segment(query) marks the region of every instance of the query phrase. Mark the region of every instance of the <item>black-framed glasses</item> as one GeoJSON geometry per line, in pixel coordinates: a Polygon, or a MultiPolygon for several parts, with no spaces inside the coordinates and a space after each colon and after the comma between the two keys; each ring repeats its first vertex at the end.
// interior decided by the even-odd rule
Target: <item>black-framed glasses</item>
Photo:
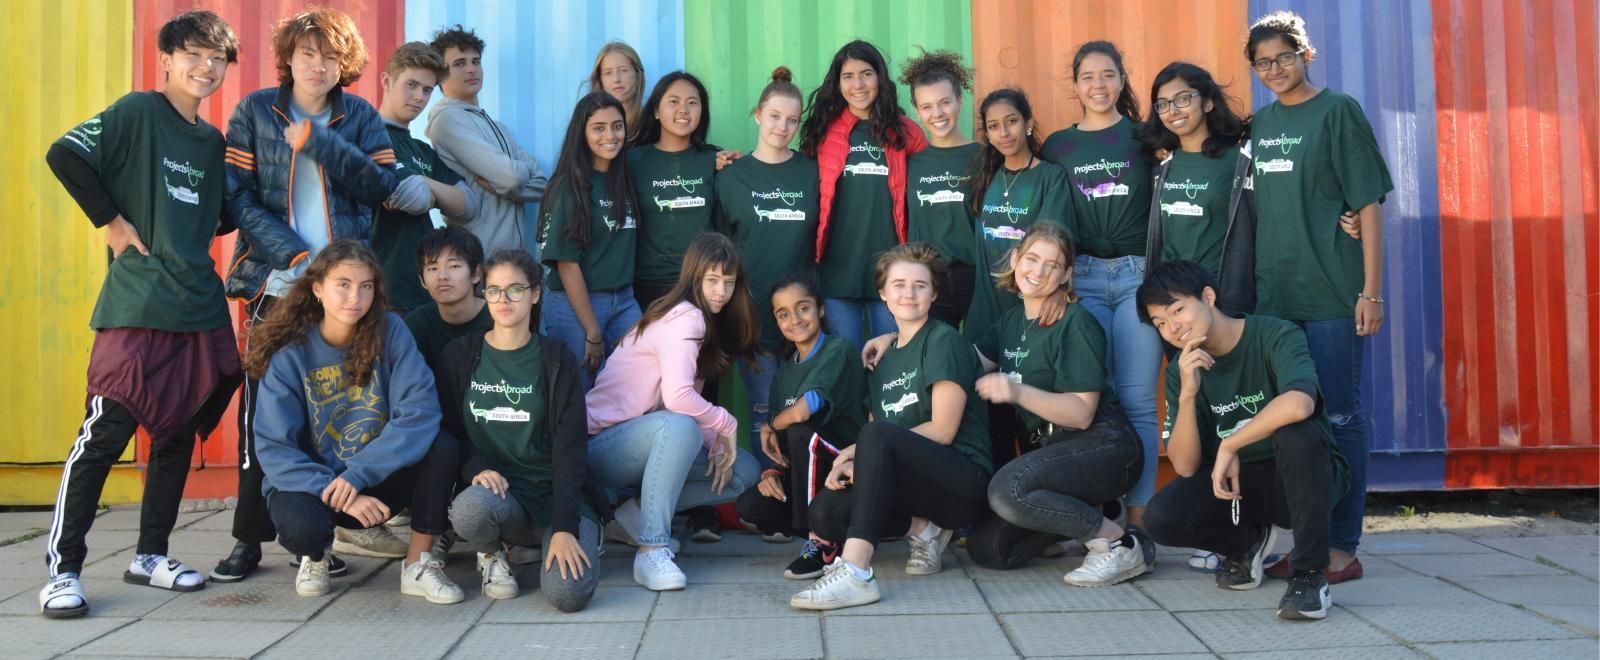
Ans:
{"type": "Polygon", "coordinates": [[[1286,69],[1295,65],[1297,57],[1305,51],[1299,50],[1297,51],[1287,52],[1281,53],[1275,57],[1271,58],[1261,58],[1255,60],[1251,63],[1253,70],[1264,73],[1270,70],[1274,64],[1286,69]]]}
{"type": "Polygon", "coordinates": [[[1200,95],[1196,92],[1184,92],[1174,96],[1172,99],[1156,99],[1154,107],[1157,114],[1165,114],[1176,108],[1180,109],[1190,107],[1193,103],[1200,95]]]}
{"type": "Polygon", "coordinates": [[[500,301],[503,296],[511,302],[519,302],[523,300],[531,289],[529,286],[517,285],[503,288],[497,287],[489,287],[484,290],[485,300],[490,303],[495,303],[500,301]]]}

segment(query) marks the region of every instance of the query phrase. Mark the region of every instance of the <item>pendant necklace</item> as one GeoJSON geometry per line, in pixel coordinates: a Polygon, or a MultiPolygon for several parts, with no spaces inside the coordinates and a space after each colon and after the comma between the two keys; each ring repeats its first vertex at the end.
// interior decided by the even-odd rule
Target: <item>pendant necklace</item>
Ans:
{"type": "Polygon", "coordinates": [[[1017,171],[1015,176],[1008,178],[1005,175],[1010,171],[1002,166],[1002,178],[1007,180],[1003,193],[1004,198],[1009,198],[1009,193],[1012,186],[1020,177],[1020,174],[1031,168],[1034,162],[1034,156],[1030,154],[1030,159],[1027,165],[1017,171]]]}

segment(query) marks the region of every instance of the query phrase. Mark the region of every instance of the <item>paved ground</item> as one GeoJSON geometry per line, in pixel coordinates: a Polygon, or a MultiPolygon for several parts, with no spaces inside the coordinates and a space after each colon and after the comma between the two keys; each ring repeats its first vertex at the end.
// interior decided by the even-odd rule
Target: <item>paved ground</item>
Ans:
{"type": "MultiPolygon", "coordinates": [[[[786,600],[801,584],[781,579],[781,570],[799,544],[770,545],[753,536],[729,532],[722,544],[686,544],[680,563],[691,581],[688,590],[656,594],[632,584],[629,548],[608,545],[600,564],[602,585],[588,610],[565,616],[546,605],[536,592],[536,571],[523,571],[524,594],[516,600],[492,602],[480,596],[472,560],[458,554],[448,570],[468,593],[465,603],[439,607],[399,595],[397,561],[350,558],[351,576],[335,580],[331,596],[305,599],[294,594],[288,557],[274,545],[254,579],[180,595],[120,582],[136,539],[137,510],[101,514],[91,534],[85,578],[94,613],[87,619],[52,622],[36,615],[36,592],[43,583],[41,538],[0,547],[0,658],[110,656],[213,657],[550,658],[1048,657],[1159,654],[1165,658],[1600,658],[1600,539],[1592,535],[1477,539],[1470,534],[1395,532],[1369,534],[1364,545],[1365,579],[1334,587],[1335,609],[1324,623],[1287,623],[1271,616],[1284,584],[1273,580],[1254,592],[1224,593],[1185,566],[1183,550],[1163,548],[1157,571],[1133,582],[1106,589],[1068,588],[1059,580],[1079,559],[1039,560],[1015,572],[995,572],[976,567],[957,549],[941,575],[911,579],[903,575],[904,543],[884,545],[878,565],[885,599],[877,605],[821,615],[790,610],[786,600]]],[[[173,540],[174,555],[205,571],[231,547],[228,511],[184,514],[173,540]]],[[[48,513],[0,513],[0,542],[48,525],[48,513]]]]}

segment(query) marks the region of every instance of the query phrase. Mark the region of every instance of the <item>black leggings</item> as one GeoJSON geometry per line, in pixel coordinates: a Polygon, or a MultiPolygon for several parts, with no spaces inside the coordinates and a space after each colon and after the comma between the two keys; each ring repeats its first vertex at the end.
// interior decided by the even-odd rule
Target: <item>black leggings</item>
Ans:
{"type": "Polygon", "coordinates": [[[1050,544],[1067,538],[1081,539],[1093,534],[1105,518],[1105,505],[1125,495],[1142,476],[1143,446],[1123,412],[1114,404],[1101,404],[1091,425],[1083,430],[1059,429],[1042,440],[1041,447],[1028,452],[999,469],[988,487],[988,501],[995,514],[978,523],[967,540],[969,554],[977,564],[994,569],[1012,569],[1033,557],[1050,544]]]}
{"type": "Polygon", "coordinates": [[[795,424],[781,432],[786,453],[790,466],[781,479],[788,497],[787,503],[762,494],[756,486],[746,489],[736,501],[736,510],[742,519],[755,525],[765,533],[779,531],[794,535],[805,534],[809,529],[808,513],[810,501],[819,493],[825,490],[824,481],[831,470],[837,453],[850,445],[849,441],[834,443],[821,437],[805,424],[795,424]]]}
{"type": "Polygon", "coordinates": [[[858,436],[852,485],[840,491],[824,489],[813,500],[809,514],[812,530],[825,540],[840,544],[849,537],[875,544],[884,536],[905,533],[912,516],[924,517],[945,529],[957,529],[973,524],[988,510],[986,491],[991,474],[952,446],[939,444],[902,427],[884,422],[869,422],[858,436]]]}
{"type": "MultiPolygon", "coordinates": [[[[442,433],[433,442],[429,450],[418,463],[392,473],[383,481],[360,492],[382,501],[392,513],[409,507],[412,514],[412,531],[425,534],[440,534],[448,529],[447,511],[454,494],[453,486],[459,461],[458,448],[451,436],[442,433]]],[[[317,558],[332,544],[334,526],[359,530],[368,527],[345,513],[333,511],[321,501],[319,494],[278,490],[266,500],[281,545],[292,554],[317,558]]]]}
{"type": "Polygon", "coordinates": [[[1228,557],[1242,557],[1254,538],[1243,530],[1257,531],[1266,523],[1292,529],[1295,546],[1289,557],[1291,570],[1320,570],[1328,564],[1330,514],[1334,495],[1334,462],[1329,435],[1307,420],[1281,428],[1271,436],[1275,450],[1274,459],[1242,464],[1240,471],[1240,527],[1231,523],[1231,501],[1214,497],[1211,479],[1212,463],[1204,463],[1193,475],[1171,481],[1153,497],[1145,513],[1145,530],[1159,544],[1203,549],[1228,557]]]}

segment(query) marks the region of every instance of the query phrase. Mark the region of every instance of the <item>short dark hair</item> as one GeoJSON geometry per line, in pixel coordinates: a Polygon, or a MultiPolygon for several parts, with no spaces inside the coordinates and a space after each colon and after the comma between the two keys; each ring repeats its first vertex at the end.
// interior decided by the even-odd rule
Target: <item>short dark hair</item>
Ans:
{"type": "Polygon", "coordinates": [[[466,261],[471,271],[477,272],[484,262],[484,251],[481,241],[468,230],[454,226],[446,226],[431,230],[422,237],[417,254],[417,265],[418,273],[425,271],[428,263],[437,259],[447,249],[466,261]]]}
{"type": "Polygon", "coordinates": [[[158,50],[169,55],[190,45],[206,48],[213,48],[225,51],[228,63],[236,63],[240,43],[231,27],[214,12],[202,10],[192,10],[179,15],[166,22],[160,29],[158,35],[158,50]]]}
{"type": "Polygon", "coordinates": [[[1137,312],[1142,322],[1152,324],[1147,308],[1151,306],[1164,306],[1172,304],[1178,297],[1183,296],[1199,299],[1203,297],[1206,287],[1216,291],[1216,282],[1210,271],[1196,262],[1185,260],[1173,260],[1163,262],[1147,273],[1136,294],[1137,312]]]}
{"type": "Polygon", "coordinates": [[[536,289],[541,287],[543,279],[543,269],[526,249],[518,248],[502,248],[490,255],[484,265],[484,277],[487,278],[489,271],[498,266],[510,266],[522,271],[528,277],[530,286],[536,289]]]}
{"type": "Polygon", "coordinates": [[[474,30],[466,29],[461,23],[451,27],[441,28],[433,34],[431,46],[443,57],[447,49],[453,47],[463,51],[472,50],[477,52],[481,55],[485,50],[485,42],[475,34],[474,30]]]}

